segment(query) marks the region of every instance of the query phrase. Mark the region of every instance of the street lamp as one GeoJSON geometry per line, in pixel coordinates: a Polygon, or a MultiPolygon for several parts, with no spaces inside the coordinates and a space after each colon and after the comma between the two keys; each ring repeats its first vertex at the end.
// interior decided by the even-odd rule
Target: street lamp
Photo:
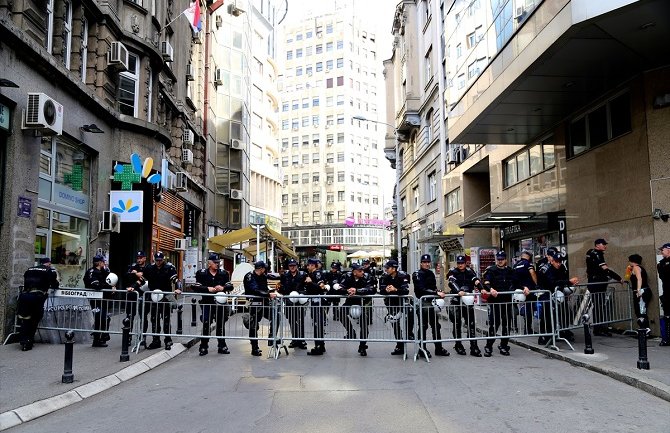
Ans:
{"type": "Polygon", "coordinates": [[[385,125],[393,129],[393,131],[395,142],[396,173],[395,190],[395,203],[394,207],[398,210],[395,212],[396,218],[396,243],[398,263],[398,270],[402,270],[401,237],[401,218],[400,211],[401,213],[400,190],[400,183],[399,156],[399,146],[398,131],[396,127],[390,123],[369,119],[363,116],[358,115],[351,118],[355,120],[385,125]]]}

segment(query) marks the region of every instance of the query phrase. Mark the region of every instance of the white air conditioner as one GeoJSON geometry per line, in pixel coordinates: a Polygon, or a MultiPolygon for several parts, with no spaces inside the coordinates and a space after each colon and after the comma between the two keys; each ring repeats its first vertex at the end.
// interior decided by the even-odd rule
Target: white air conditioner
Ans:
{"type": "Polygon", "coordinates": [[[232,149],[241,150],[243,150],[244,146],[244,143],[240,140],[236,139],[232,139],[230,145],[232,149]]]}
{"type": "Polygon", "coordinates": [[[162,41],[160,46],[161,48],[161,54],[164,61],[168,62],[172,62],[173,60],[173,48],[171,44],[167,41],[162,41]]]}
{"type": "Polygon", "coordinates": [[[308,205],[309,203],[309,201],[308,200],[304,200],[303,203],[303,204],[308,205]]]}
{"type": "Polygon", "coordinates": [[[112,42],[109,50],[107,59],[109,64],[107,65],[112,66],[124,71],[128,69],[128,51],[126,47],[120,42],[112,42]]]}
{"type": "Polygon", "coordinates": [[[330,147],[332,147],[334,143],[332,141],[328,141],[330,142],[327,142],[327,146],[330,147]]]}
{"type": "Polygon", "coordinates": [[[236,200],[240,200],[243,198],[243,194],[241,190],[233,189],[231,189],[230,192],[230,199],[236,200]]]}
{"type": "Polygon", "coordinates": [[[182,139],[182,143],[185,145],[193,145],[194,143],[194,132],[188,128],[185,128],[183,132],[182,139]]]}
{"type": "Polygon", "coordinates": [[[168,171],[166,180],[167,179],[166,183],[168,191],[169,190],[175,190],[176,186],[176,176],[170,172],[168,171]]]}
{"type": "Polygon", "coordinates": [[[186,239],[174,239],[174,250],[179,251],[186,251],[187,241],[186,239]]]}
{"type": "Polygon", "coordinates": [[[311,71],[306,73],[308,77],[309,75],[311,77],[313,73],[311,71]]]}
{"type": "Polygon", "coordinates": [[[332,185],[333,183],[333,181],[332,180],[328,180],[327,183],[328,185],[332,185]]]}
{"type": "Polygon", "coordinates": [[[219,15],[217,15],[215,20],[215,24],[217,28],[217,29],[222,27],[223,23],[222,21],[222,17],[219,15]]]}
{"type": "Polygon", "coordinates": [[[182,152],[182,163],[186,165],[192,165],[193,163],[193,156],[194,158],[193,152],[189,149],[183,149],[182,152]]]}
{"type": "Polygon", "coordinates": [[[103,211],[102,219],[99,223],[99,232],[111,232],[120,233],[120,219],[119,215],[113,212],[109,211],[103,211]]]}
{"type": "Polygon", "coordinates": [[[518,20],[522,19],[525,14],[525,9],[523,5],[520,5],[515,8],[514,18],[518,20]]]}
{"type": "Polygon", "coordinates": [[[187,191],[188,179],[187,174],[184,172],[177,172],[176,175],[175,186],[175,190],[178,191],[187,191]]]}
{"type": "Polygon", "coordinates": [[[220,68],[215,68],[214,77],[214,84],[217,85],[221,85],[222,83],[222,72],[220,68]]]}
{"type": "Polygon", "coordinates": [[[23,113],[23,123],[22,128],[39,130],[45,135],[62,135],[64,109],[62,105],[50,97],[43,93],[28,93],[27,98],[26,109],[23,113]]]}
{"type": "Polygon", "coordinates": [[[195,69],[192,64],[187,64],[186,69],[186,77],[187,81],[193,81],[194,79],[194,75],[195,69]]]}

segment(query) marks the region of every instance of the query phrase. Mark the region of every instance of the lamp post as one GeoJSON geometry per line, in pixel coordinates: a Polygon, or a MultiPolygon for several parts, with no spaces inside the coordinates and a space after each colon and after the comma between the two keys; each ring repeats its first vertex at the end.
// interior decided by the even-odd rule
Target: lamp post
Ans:
{"type": "Polygon", "coordinates": [[[400,192],[400,170],[398,169],[399,159],[399,147],[398,132],[397,128],[393,125],[385,122],[369,119],[362,116],[353,116],[352,118],[355,120],[385,125],[393,129],[393,131],[395,142],[395,148],[396,166],[395,170],[396,174],[395,189],[395,203],[396,213],[395,211],[396,219],[396,244],[398,260],[398,269],[402,270],[401,238],[401,218],[400,211],[401,213],[400,192]]]}

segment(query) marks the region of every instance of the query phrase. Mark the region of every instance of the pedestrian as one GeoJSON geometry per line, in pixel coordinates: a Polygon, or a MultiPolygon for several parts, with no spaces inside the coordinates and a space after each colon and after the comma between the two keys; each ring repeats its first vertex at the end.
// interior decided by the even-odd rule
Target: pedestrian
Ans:
{"type": "MultiPolygon", "coordinates": [[[[136,254],[136,261],[129,266],[124,280],[127,293],[126,304],[126,313],[130,320],[130,328],[132,332],[134,325],[134,318],[139,313],[144,312],[142,319],[142,333],[147,333],[148,325],[149,308],[142,308],[144,304],[144,297],[148,287],[147,281],[144,275],[148,266],[145,252],[140,250],[136,254]]],[[[144,339],[139,344],[147,347],[144,339]]],[[[129,333],[129,347],[132,337],[129,333]]]]}
{"type": "Polygon", "coordinates": [[[429,326],[431,327],[432,337],[434,342],[436,356],[450,356],[449,352],[443,347],[441,340],[441,327],[438,316],[432,301],[436,299],[444,299],[447,295],[442,291],[437,289],[437,284],[435,275],[431,269],[432,262],[430,254],[423,254],[420,259],[420,269],[416,271],[412,274],[412,279],[415,296],[420,299],[421,341],[421,354],[429,358],[433,357],[427,349],[424,342],[426,338],[426,333],[429,326]]]}
{"type": "Polygon", "coordinates": [[[351,272],[342,280],[340,292],[346,293],[347,297],[343,305],[343,310],[348,312],[348,314],[340,313],[341,320],[347,331],[346,339],[356,339],[356,335],[351,322],[350,318],[358,319],[360,326],[360,334],[361,340],[359,344],[358,352],[360,356],[367,356],[367,351],[368,347],[365,341],[368,337],[369,324],[368,317],[371,315],[372,301],[368,296],[373,295],[377,292],[377,288],[370,275],[366,274],[360,264],[351,264],[351,272]]]}
{"type": "Polygon", "coordinates": [[[398,270],[398,262],[392,259],[387,261],[384,266],[385,272],[379,280],[380,294],[385,296],[384,302],[387,308],[387,320],[391,321],[394,333],[394,337],[397,341],[394,349],[390,355],[403,355],[405,352],[405,345],[401,340],[408,340],[414,326],[413,315],[413,310],[405,298],[409,294],[410,278],[408,274],[398,270]],[[402,333],[401,323],[404,322],[405,336],[402,333]]]}
{"type": "Polygon", "coordinates": [[[465,296],[472,296],[476,288],[481,288],[481,281],[474,271],[466,267],[466,258],[463,254],[456,257],[456,267],[449,270],[447,274],[448,285],[451,289],[450,294],[457,295],[451,298],[451,304],[449,317],[453,325],[452,336],[457,339],[454,348],[458,355],[466,355],[466,351],[461,341],[462,335],[462,322],[464,318],[467,325],[467,335],[470,340],[470,356],[482,357],[477,341],[473,339],[476,335],[474,304],[467,304],[463,301],[465,296]]]}
{"type": "Polygon", "coordinates": [[[257,336],[259,325],[259,321],[265,318],[270,322],[269,341],[268,345],[273,346],[273,334],[274,327],[270,302],[277,297],[277,293],[268,289],[268,279],[266,273],[267,265],[262,261],[258,261],[254,263],[254,270],[246,274],[243,280],[245,295],[254,297],[250,299],[249,316],[249,334],[252,351],[251,356],[261,356],[262,352],[259,348],[257,336]]]}
{"type": "Polygon", "coordinates": [[[507,257],[505,251],[500,251],[496,253],[496,262],[485,270],[483,278],[484,280],[484,288],[481,292],[487,298],[488,308],[489,331],[484,353],[484,357],[491,357],[493,346],[498,329],[502,326],[502,336],[498,348],[501,355],[506,356],[510,355],[510,348],[508,344],[509,326],[509,319],[511,316],[511,303],[512,297],[511,292],[515,285],[515,277],[513,269],[507,265],[507,257]]]}
{"type": "Polygon", "coordinates": [[[92,347],[108,347],[107,342],[110,338],[107,327],[107,314],[110,300],[113,298],[113,293],[109,290],[115,288],[108,284],[107,277],[111,273],[105,263],[105,258],[101,255],[95,255],[92,260],[94,265],[87,270],[83,278],[85,287],[101,292],[100,298],[92,298],[89,300],[93,314],[94,321],[93,325],[94,331],[92,334],[93,338],[92,347]]]}
{"type": "Polygon", "coordinates": [[[228,354],[230,353],[225,340],[225,324],[228,320],[230,313],[230,308],[227,304],[222,304],[217,301],[214,295],[221,293],[228,293],[232,291],[234,287],[230,280],[229,272],[219,266],[220,262],[220,257],[216,254],[210,254],[207,261],[207,267],[199,270],[195,274],[196,283],[193,287],[196,292],[203,294],[200,301],[201,307],[201,318],[203,325],[202,336],[200,340],[199,355],[204,356],[208,354],[209,336],[212,322],[216,323],[215,333],[217,337],[218,354],[228,354]]]}
{"type": "Polygon", "coordinates": [[[310,296],[311,308],[310,308],[313,325],[314,339],[315,347],[306,354],[310,355],[317,356],[323,355],[326,352],[324,339],[324,319],[325,315],[324,306],[322,306],[322,300],[319,296],[325,294],[325,281],[323,274],[319,268],[319,260],[314,258],[309,258],[307,262],[307,275],[304,281],[305,293],[310,296]]]}
{"type": "Polygon", "coordinates": [[[20,345],[22,351],[27,351],[33,348],[35,333],[44,313],[44,303],[48,295],[48,289],[59,289],[59,282],[57,276],[57,272],[51,266],[51,258],[45,257],[40,259],[40,264],[27,269],[24,274],[24,282],[23,289],[18,298],[17,311],[19,327],[20,345]]]}
{"type": "MultiPolygon", "coordinates": [[[[304,339],[305,332],[304,325],[306,308],[295,298],[291,298],[287,300],[286,317],[290,327],[292,340],[288,348],[307,349],[307,345],[304,339]]],[[[287,261],[288,270],[281,274],[279,286],[278,290],[281,295],[288,296],[292,293],[296,293],[301,295],[305,295],[305,280],[307,273],[298,269],[298,264],[296,260],[292,258],[287,261]]]]}
{"type": "MultiPolygon", "coordinates": [[[[534,304],[534,313],[536,313],[539,320],[539,330],[540,334],[548,334],[553,335],[555,331],[552,316],[550,298],[553,294],[557,308],[553,315],[559,318],[563,318],[564,324],[570,323],[565,296],[573,292],[569,287],[579,283],[579,279],[575,277],[570,278],[568,274],[567,269],[564,265],[566,258],[562,253],[557,251],[549,255],[548,260],[548,267],[543,266],[541,270],[538,274],[538,286],[544,291],[538,296],[538,300],[534,304]]],[[[538,337],[538,345],[545,345],[551,341],[551,337],[546,335],[538,337]]],[[[559,336],[573,342],[574,340],[572,333],[561,332],[559,336]]],[[[558,321],[559,325],[562,323],[558,321]]]]}
{"type": "Polygon", "coordinates": [[[664,318],[664,325],[665,331],[661,342],[659,346],[670,346],[670,243],[664,243],[659,249],[663,258],[659,262],[657,265],[658,276],[662,283],[663,293],[660,297],[664,318]]]}
{"type": "Polygon", "coordinates": [[[594,335],[611,337],[608,327],[604,324],[610,316],[607,312],[606,293],[609,281],[614,280],[623,284],[623,278],[607,266],[604,256],[608,243],[605,239],[599,238],[594,241],[594,248],[588,250],[586,256],[586,268],[588,281],[589,285],[588,289],[590,293],[593,304],[593,311],[594,335]]]}
{"type": "MultiPolygon", "coordinates": [[[[515,275],[515,279],[516,283],[515,290],[522,290],[527,300],[520,308],[523,308],[524,324],[525,328],[524,330],[526,335],[533,335],[533,317],[532,302],[528,299],[529,297],[537,299],[538,293],[531,295],[531,291],[535,291],[537,284],[537,274],[534,266],[532,262],[532,255],[528,250],[523,250],[520,254],[520,259],[514,264],[513,268],[515,275]]],[[[542,264],[547,263],[548,255],[541,259],[542,264]]],[[[552,253],[558,251],[552,247],[552,253]]]]}
{"type": "MultiPolygon", "coordinates": [[[[147,267],[145,275],[149,283],[149,291],[172,292],[176,295],[181,294],[181,284],[178,280],[178,274],[175,266],[166,261],[164,253],[159,251],[154,254],[154,263],[147,267]]],[[[158,295],[158,300],[151,302],[150,310],[153,338],[147,349],[156,349],[161,347],[160,336],[155,334],[161,334],[161,319],[163,323],[163,327],[165,350],[170,350],[173,344],[171,335],[171,306],[172,296],[167,296],[163,293],[158,295]]]]}
{"type": "Polygon", "coordinates": [[[642,265],[642,257],[638,254],[633,254],[628,257],[631,272],[630,281],[632,292],[633,305],[639,328],[646,329],[649,333],[649,327],[648,310],[653,294],[648,283],[648,278],[646,270],[642,265]]]}

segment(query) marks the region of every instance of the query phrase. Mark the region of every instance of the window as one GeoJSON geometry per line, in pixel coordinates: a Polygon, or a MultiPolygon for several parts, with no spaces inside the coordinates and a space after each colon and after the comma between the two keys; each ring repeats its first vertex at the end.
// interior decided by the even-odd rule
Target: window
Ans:
{"type": "Polygon", "coordinates": [[[344,201],[345,199],[345,192],[343,191],[338,191],[337,194],[337,201],[340,202],[344,201]]]}
{"type": "Polygon", "coordinates": [[[296,67],[295,74],[297,76],[302,76],[303,74],[303,68],[301,67],[296,67]]]}
{"type": "Polygon", "coordinates": [[[286,55],[287,60],[291,60],[293,57],[293,52],[294,51],[290,50],[288,51],[287,52],[287,57],[286,55]]]}
{"type": "Polygon", "coordinates": [[[504,173],[504,187],[509,187],[554,166],[555,164],[555,153],[553,136],[551,136],[537,144],[533,145],[510,157],[503,161],[504,173]]]}
{"type": "Polygon", "coordinates": [[[334,153],[327,153],[326,163],[327,162],[329,164],[334,163],[334,153]]]}
{"type": "Polygon", "coordinates": [[[289,111],[289,103],[287,102],[283,102],[282,105],[282,111],[285,112],[289,111]]]}
{"type": "Polygon", "coordinates": [[[136,54],[128,53],[128,70],[119,73],[119,95],[118,93],[119,111],[121,114],[138,117],[138,112],[139,70],[139,58],[136,54]]]}
{"type": "Polygon", "coordinates": [[[419,190],[418,186],[417,186],[413,188],[413,210],[418,210],[420,201],[419,190]]]}
{"type": "Polygon", "coordinates": [[[447,215],[450,215],[461,210],[460,188],[457,188],[447,194],[446,199],[446,211],[447,215]]]}
{"type": "Polygon", "coordinates": [[[306,57],[311,56],[313,52],[313,47],[311,46],[309,46],[305,48],[305,55],[306,57]]]}
{"type": "Polygon", "coordinates": [[[299,34],[296,34],[296,38],[295,39],[296,41],[300,41],[303,40],[303,35],[301,33],[297,33],[299,34]]]}
{"type": "Polygon", "coordinates": [[[433,114],[433,110],[431,107],[425,117],[425,128],[426,144],[429,145],[433,139],[432,122],[433,114]]]}
{"type": "Polygon", "coordinates": [[[337,76],[337,86],[343,86],[344,84],[344,78],[343,76],[339,76],[338,78],[337,76]]]}
{"type": "Polygon", "coordinates": [[[70,68],[71,49],[72,31],[72,5],[70,1],[64,1],[64,8],[63,35],[63,63],[66,69],[70,68]]]}
{"type": "MultiPolygon", "coordinates": [[[[314,147],[318,147],[319,146],[320,138],[319,134],[313,134],[312,139],[312,143],[314,147]]],[[[317,125],[318,123],[318,118],[319,117],[315,116],[317,120],[317,125]]]]}
{"type": "Polygon", "coordinates": [[[323,52],[323,48],[322,44],[318,44],[317,46],[316,44],[316,52],[317,56],[318,54],[322,54],[323,52]]]}
{"type": "Polygon", "coordinates": [[[431,201],[436,200],[437,196],[437,185],[436,172],[434,171],[428,175],[428,201],[431,201]]]}
{"type": "Polygon", "coordinates": [[[320,217],[320,211],[313,211],[312,218],[313,222],[320,222],[321,218],[320,217]]]}
{"type": "Polygon", "coordinates": [[[337,176],[337,181],[340,182],[344,182],[345,178],[345,175],[343,171],[338,171],[337,176]]]}
{"type": "Polygon", "coordinates": [[[339,49],[343,49],[343,40],[338,40],[336,43],[336,47],[339,51],[339,49]]]}
{"type": "Polygon", "coordinates": [[[88,57],[88,22],[86,18],[82,18],[81,22],[82,28],[81,51],[81,70],[80,68],[82,82],[86,83],[87,55],[88,57]]]}
{"type": "Polygon", "coordinates": [[[315,163],[319,163],[320,159],[320,154],[318,153],[313,153],[312,156],[312,162],[315,163]]]}
{"type": "Polygon", "coordinates": [[[332,52],[333,50],[333,42],[327,42],[326,45],[326,52],[332,52]]]}
{"type": "Polygon", "coordinates": [[[333,80],[332,78],[328,78],[327,80],[326,78],[326,87],[329,88],[333,88],[333,80]]]}
{"type": "Polygon", "coordinates": [[[45,47],[48,53],[52,53],[53,45],[53,37],[54,23],[53,25],[54,17],[54,0],[47,0],[46,5],[46,24],[47,28],[46,31],[47,35],[46,40],[46,45],[45,47]]]}
{"type": "Polygon", "coordinates": [[[328,96],[326,100],[326,106],[328,107],[332,107],[333,105],[334,98],[332,96],[328,96]]]}
{"type": "MultiPolygon", "coordinates": [[[[309,173],[303,173],[302,176],[302,184],[308,184],[309,182],[309,173]]],[[[307,193],[303,193],[304,198],[303,202],[307,200],[307,193]]]]}
{"type": "Polygon", "coordinates": [[[284,156],[283,158],[282,156],[282,167],[288,167],[288,156],[284,156]]]}
{"type": "Polygon", "coordinates": [[[631,131],[630,96],[628,92],[616,96],[600,106],[594,108],[584,115],[572,121],[569,127],[569,155],[574,156],[579,154],[631,131]]]}
{"type": "Polygon", "coordinates": [[[337,162],[344,162],[345,156],[344,157],[344,152],[338,152],[337,155],[337,162]]]}
{"type": "Polygon", "coordinates": [[[288,194],[282,194],[282,205],[288,205],[288,194]]]}
{"type": "Polygon", "coordinates": [[[297,174],[293,174],[291,179],[291,183],[294,184],[299,184],[299,175],[297,174]]]}
{"type": "Polygon", "coordinates": [[[299,156],[297,155],[293,155],[291,158],[291,162],[292,166],[297,166],[299,159],[298,161],[299,156]]]}
{"type": "Polygon", "coordinates": [[[288,130],[289,128],[289,123],[288,119],[283,119],[282,122],[282,130],[288,130]]]}
{"type": "Polygon", "coordinates": [[[303,56],[303,51],[300,47],[299,49],[296,49],[296,58],[302,58],[303,56]]]}
{"type": "Polygon", "coordinates": [[[314,192],[312,198],[312,202],[317,203],[321,202],[320,201],[320,193],[316,192],[314,192]]]}
{"type": "Polygon", "coordinates": [[[466,36],[466,45],[468,49],[469,49],[473,48],[476,42],[476,38],[475,33],[474,31],[466,36]]]}
{"type": "Polygon", "coordinates": [[[317,62],[316,65],[316,72],[321,72],[323,70],[323,66],[322,62],[317,62]]]}
{"type": "Polygon", "coordinates": [[[462,55],[462,44],[458,43],[456,47],[456,54],[457,58],[460,58],[462,55]]]}
{"type": "Polygon", "coordinates": [[[314,127],[318,127],[319,125],[319,116],[317,115],[313,115],[312,118],[312,124],[314,127]]]}
{"type": "Polygon", "coordinates": [[[295,99],[297,100],[292,100],[292,110],[298,110],[299,108],[299,100],[295,99]]]}
{"type": "Polygon", "coordinates": [[[338,114],[337,119],[337,124],[344,124],[344,114],[338,114]]]}
{"type": "Polygon", "coordinates": [[[328,23],[326,26],[326,33],[329,34],[333,33],[333,25],[332,23],[328,23]]]}
{"type": "Polygon", "coordinates": [[[432,48],[429,48],[429,49],[426,54],[424,60],[424,83],[427,84],[432,78],[432,48]]]}
{"type": "Polygon", "coordinates": [[[326,67],[327,71],[332,70],[333,68],[333,60],[327,60],[326,63],[326,67]]]}
{"type": "Polygon", "coordinates": [[[289,149],[288,148],[288,140],[289,139],[286,138],[282,139],[282,145],[281,143],[282,149],[283,150],[289,149]]]}
{"type": "Polygon", "coordinates": [[[337,68],[342,68],[343,66],[343,58],[338,58],[337,61],[337,68]]]}
{"type": "Polygon", "coordinates": [[[295,136],[296,137],[292,137],[292,148],[298,148],[299,146],[299,137],[295,136]]]}
{"type": "Polygon", "coordinates": [[[309,39],[313,37],[313,32],[311,31],[307,31],[305,35],[307,39],[309,39]]]}
{"type": "Polygon", "coordinates": [[[344,105],[344,95],[337,95],[337,105],[344,105]]]}
{"type": "Polygon", "coordinates": [[[307,66],[305,69],[305,73],[309,76],[310,76],[314,73],[313,72],[312,66],[307,66]]]}
{"type": "Polygon", "coordinates": [[[319,106],[319,97],[317,96],[315,97],[313,97],[312,102],[312,106],[315,107],[319,106]]]}

